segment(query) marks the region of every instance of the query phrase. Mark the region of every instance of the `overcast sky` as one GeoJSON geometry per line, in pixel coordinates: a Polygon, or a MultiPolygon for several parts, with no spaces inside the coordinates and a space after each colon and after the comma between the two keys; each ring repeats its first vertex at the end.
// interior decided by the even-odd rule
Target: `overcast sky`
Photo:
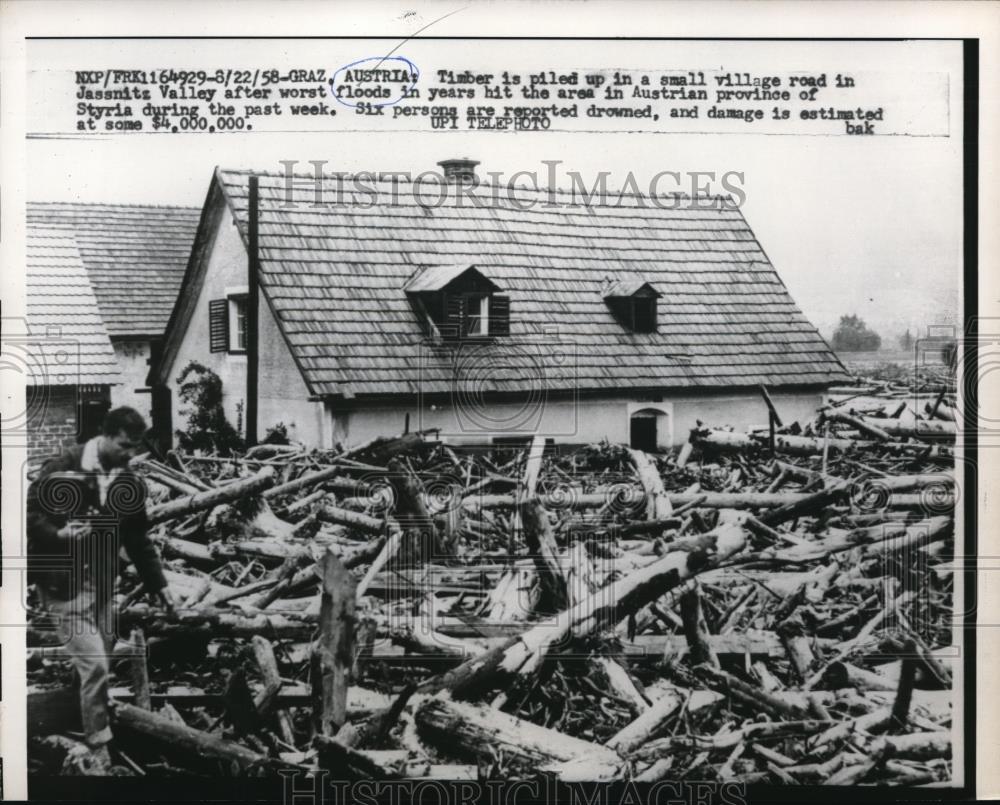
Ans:
{"type": "MultiPolygon", "coordinates": [[[[873,43],[869,45],[830,43],[635,43],[614,47],[604,43],[410,42],[396,53],[416,61],[424,72],[442,67],[482,69],[606,68],[829,70],[897,72],[927,86],[929,105],[933,87],[946,87],[944,136],[901,137],[775,136],[748,134],[591,134],[463,132],[327,132],[206,135],[107,135],[85,139],[29,139],[27,192],[29,200],[202,205],[214,166],[278,171],[280,160],[328,160],[331,171],[429,171],[441,159],[462,155],[481,160],[480,171],[535,171],[545,177],[544,160],[561,160],[560,176],[576,170],[586,178],[608,170],[608,187],[620,187],[630,171],[643,186],[659,171],[742,172],[746,200],[742,211],[786,285],[807,316],[829,337],[841,314],[859,314],[891,345],[903,330],[957,322],[962,249],[961,186],[961,64],[958,44],[873,43]]],[[[280,40],[253,43],[133,42],[32,42],[29,49],[29,83],[34,99],[28,114],[29,132],[67,128],[74,110],[72,70],[105,67],[176,68],[338,66],[382,51],[377,42],[291,42],[280,40]]]]}

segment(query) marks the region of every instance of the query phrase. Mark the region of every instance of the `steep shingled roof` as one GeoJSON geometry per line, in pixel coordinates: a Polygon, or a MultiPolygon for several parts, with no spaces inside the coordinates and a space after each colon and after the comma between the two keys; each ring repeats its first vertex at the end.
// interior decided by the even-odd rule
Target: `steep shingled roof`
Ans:
{"type": "MultiPolygon", "coordinates": [[[[640,387],[685,389],[822,384],[843,380],[844,368],[789,295],[737,207],[718,199],[714,209],[695,208],[681,197],[657,206],[644,196],[612,195],[606,204],[584,205],[568,194],[555,193],[558,206],[545,205],[550,191],[495,189],[484,183],[473,192],[480,203],[451,192],[441,204],[442,185],[366,181],[357,191],[351,177],[325,180],[323,207],[316,207],[311,177],[301,177],[288,204],[285,176],[260,174],[260,283],[295,359],[314,394],[380,394],[453,391],[457,364],[474,373],[475,392],[518,391],[524,383],[526,363],[541,364],[547,390],[609,390],[640,387]],[[403,288],[422,266],[472,264],[510,296],[510,338],[475,347],[428,344],[403,288]],[[614,318],[602,294],[609,282],[621,276],[640,276],[660,293],[658,333],[627,333],[614,318]]],[[[246,242],[249,172],[217,170],[215,178],[246,242]]]]}
{"type": "Polygon", "coordinates": [[[30,202],[27,206],[28,226],[37,226],[51,233],[74,238],[90,278],[108,333],[113,337],[162,336],[177,297],[190,254],[201,212],[198,208],[70,203],[48,203],[30,202]]]}
{"type": "Polygon", "coordinates": [[[110,385],[122,383],[122,379],[114,351],[97,306],[97,302],[86,271],[74,241],[69,238],[48,236],[29,225],[26,243],[27,262],[26,291],[28,334],[26,342],[31,347],[32,361],[26,366],[26,385],[110,385]]]}

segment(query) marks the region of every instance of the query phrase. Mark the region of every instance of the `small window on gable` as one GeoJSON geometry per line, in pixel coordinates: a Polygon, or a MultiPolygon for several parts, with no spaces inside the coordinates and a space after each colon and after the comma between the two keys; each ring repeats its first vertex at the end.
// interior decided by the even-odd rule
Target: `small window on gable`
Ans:
{"type": "Polygon", "coordinates": [[[230,336],[230,352],[245,352],[247,345],[247,294],[230,296],[228,300],[229,304],[230,336]]]}
{"type": "Polygon", "coordinates": [[[499,293],[500,287],[473,266],[461,265],[457,266],[430,266],[422,269],[403,287],[426,332],[438,335],[444,340],[483,339],[508,336],[510,332],[510,298],[499,293]]]}
{"type": "Polygon", "coordinates": [[[647,282],[639,280],[612,282],[604,292],[604,298],[614,316],[625,330],[636,333],[653,333],[657,331],[657,313],[659,293],[647,282]]]}
{"type": "Polygon", "coordinates": [[[234,294],[224,298],[209,301],[209,346],[211,352],[228,352],[232,354],[242,354],[246,352],[247,344],[247,294],[234,294]]]}

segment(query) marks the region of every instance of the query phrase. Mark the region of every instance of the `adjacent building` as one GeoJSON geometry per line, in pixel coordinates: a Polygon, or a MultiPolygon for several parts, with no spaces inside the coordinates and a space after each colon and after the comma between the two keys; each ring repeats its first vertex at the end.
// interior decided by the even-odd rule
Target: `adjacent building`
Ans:
{"type": "Polygon", "coordinates": [[[29,226],[26,244],[26,327],[22,333],[5,333],[5,353],[23,366],[25,376],[27,451],[29,462],[36,465],[63,448],[98,434],[103,416],[110,406],[114,389],[122,384],[123,378],[88,275],[74,239],[49,234],[29,226]]]}
{"type": "Polygon", "coordinates": [[[151,359],[158,355],[165,327],[178,296],[200,216],[200,209],[162,206],[32,202],[27,205],[27,222],[29,230],[72,240],[87,273],[96,303],[91,312],[100,317],[106,336],[110,338],[120,378],[118,383],[110,387],[110,403],[115,406],[130,405],[150,419],[153,403],[147,379],[151,359]]]}

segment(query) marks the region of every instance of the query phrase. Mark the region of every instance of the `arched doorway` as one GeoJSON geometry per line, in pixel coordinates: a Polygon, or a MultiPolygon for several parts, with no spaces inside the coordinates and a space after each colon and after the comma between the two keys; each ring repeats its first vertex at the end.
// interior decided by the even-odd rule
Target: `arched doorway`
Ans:
{"type": "Polygon", "coordinates": [[[672,444],[673,439],[672,426],[672,411],[667,404],[629,404],[629,426],[628,430],[630,447],[647,452],[655,452],[668,449],[672,444]]]}

